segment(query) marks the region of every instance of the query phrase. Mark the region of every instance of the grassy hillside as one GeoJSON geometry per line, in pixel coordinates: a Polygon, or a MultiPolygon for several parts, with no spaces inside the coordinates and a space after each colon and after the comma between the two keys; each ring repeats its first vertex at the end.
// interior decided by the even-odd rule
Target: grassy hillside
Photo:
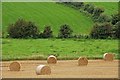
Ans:
{"type": "MultiPolygon", "coordinates": [[[[88,39],[80,39],[76,40],[70,39],[63,40],[59,39],[53,39],[55,38],[51,39],[3,39],[2,46],[2,56],[3,60],[7,60],[26,59],[46,59],[48,55],[53,54],[57,55],[59,59],[75,59],[81,56],[86,56],[93,59],[96,58],[102,58],[102,57],[105,52],[109,52],[116,53],[116,58],[119,58],[117,57],[118,53],[118,41],[116,40],[102,40],[96,39],[98,40],[88,39]]],[[[75,33],[77,33],[88,34],[93,25],[94,24],[92,20],[83,13],[81,13],[78,11],[72,8],[54,3],[47,2],[35,3],[37,2],[31,3],[30,2],[24,3],[11,3],[13,2],[7,3],[5,2],[4,1],[2,9],[3,8],[2,14],[3,24],[2,28],[5,33],[7,29],[7,28],[10,23],[14,23],[18,18],[22,18],[35,22],[39,27],[41,32],[43,29],[45,24],[46,25],[51,25],[51,26],[53,30],[54,34],[57,34],[59,29],[59,26],[62,24],[66,23],[70,25],[74,32],[75,33]]],[[[95,4],[97,6],[99,6],[104,7],[105,11],[105,15],[106,14],[110,15],[116,13],[117,9],[117,3],[92,3],[95,4]]]]}
{"type": "Polygon", "coordinates": [[[86,17],[83,13],[81,13],[78,11],[68,7],[51,2],[52,3],[48,2],[43,2],[39,3],[41,2],[34,3],[36,2],[32,3],[29,2],[25,3],[11,3],[13,2],[8,3],[4,2],[3,5],[3,10],[2,14],[3,12],[2,18],[3,16],[3,31],[6,32],[7,27],[10,23],[14,23],[18,18],[23,18],[27,20],[30,20],[36,23],[40,28],[40,30],[43,30],[45,24],[46,25],[51,25],[55,35],[56,33],[57,35],[59,28],[59,26],[62,24],[66,23],[70,25],[74,32],[75,33],[81,33],[88,34],[93,24],[93,22],[90,18],[86,17]]]}
{"type": "Polygon", "coordinates": [[[76,59],[81,56],[85,56],[92,59],[97,58],[102,58],[104,53],[109,52],[116,53],[116,59],[118,55],[118,41],[116,40],[93,40],[91,39],[87,40],[83,39],[77,40],[68,39],[64,40],[58,39],[20,39],[3,39],[2,46],[2,56],[3,60],[7,60],[24,59],[46,59],[50,54],[54,54],[58,56],[59,59],[76,59]]]}
{"type": "Polygon", "coordinates": [[[100,7],[104,9],[105,10],[104,14],[106,14],[110,16],[110,15],[118,13],[118,3],[116,2],[89,2],[92,4],[96,6],[96,7],[100,7]]]}

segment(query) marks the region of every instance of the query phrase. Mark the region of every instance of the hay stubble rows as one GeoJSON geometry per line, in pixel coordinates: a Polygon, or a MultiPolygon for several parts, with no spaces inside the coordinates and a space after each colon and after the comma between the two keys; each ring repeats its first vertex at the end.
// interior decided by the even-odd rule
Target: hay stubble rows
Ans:
{"type": "Polygon", "coordinates": [[[19,62],[22,66],[20,71],[19,72],[13,71],[9,71],[7,66],[10,64],[10,61],[4,61],[2,62],[3,68],[2,66],[3,70],[3,73],[2,71],[3,77],[4,78],[68,78],[66,77],[73,78],[117,78],[118,76],[118,60],[111,61],[97,60],[89,60],[89,62],[87,66],[78,66],[77,61],[79,60],[60,60],[56,63],[58,64],[51,64],[49,65],[46,60],[40,61],[33,61],[27,60],[29,61],[25,60],[27,61],[19,61],[19,62]],[[42,65],[46,65],[50,66],[51,70],[51,75],[36,75],[35,70],[37,66],[38,66],[42,64],[42,65]]]}

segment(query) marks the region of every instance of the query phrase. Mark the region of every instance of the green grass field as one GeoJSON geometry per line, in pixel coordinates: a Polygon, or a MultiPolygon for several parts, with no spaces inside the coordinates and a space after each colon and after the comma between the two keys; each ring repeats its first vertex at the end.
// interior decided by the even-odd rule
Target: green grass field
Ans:
{"type": "MultiPolygon", "coordinates": [[[[7,28],[9,24],[13,23],[19,18],[21,18],[35,22],[38,27],[39,25],[39,27],[42,32],[45,25],[50,25],[52,28],[55,35],[57,35],[59,30],[59,26],[66,23],[70,25],[73,30],[75,34],[81,34],[79,33],[85,34],[89,34],[90,31],[94,23],[93,22],[91,19],[78,11],[66,6],[57,4],[53,2],[37,2],[31,3],[29,2],[25,3],[21,2],[17,3],[18,2],[14,2],[6,3],[8,2],[3,2],[2,5],[2,9],[3,9],[2,13],[3,25],[3,32],[5,33],[7,32],[7,28]]],[[[94,2],[90,3],[93,4],[97,7],[101,7],[105,9],[105,14],[110,15],[117,13],[118,9],[118,3],[112,2],[94,2]]]]}
{"type": "Polygon", "coordinates": [[[39,26],[41,31],[43,31],[44,25],[50,25],[52,28],[54,33],[52,34],[58,34],[58,33],[60,26],[60,25],[65,24],[65,23],[70,25],[74,32],[75,33],[81,33],[88,34],[93,24],[93,22],[90,18],[86,17],[83,13],[81,13],[78,11],[68,7],[63,6],[65,5],[61,5],[51,2],[51,3],[49,2],[45,3],[47,2],[43,2],[31,3],[30,2],[24,3],[14,3],[10,2],[12,3],[3,3],[3,17],[2,15],[3,19],[3,30],[5,33],[8,26],[10,23],[14,23],[18,18],[21,18],[35,22],[37,26],[38,25],[39,26]]]}
{"type": "Polygon", "coordinates": [[[92,59],[98,58],[102,58],[103,54],[106,52],[111,52],[116,54],[116,59],[118,55],[118,41],[116,40],[95,40],[91,39],[87,40],[83,39],[76,40],[68,39],[64,40],[58,39],[25,39],[27,40],[23,39],[22,40],[18,39],[3,39],[2,46],[2,59],[4,60],[8,60],[25,59],[46,59],[48,55],[52,54],[56,54],[54,55],[58,56],[58,59],[76,59],[81,56],[85,56],[92,59]]]}
{"type": "Polygon", "coordinates": [[[100,7],[104,9],[105,10],[104,14],[106,14],[110,16],[111,15],[119,13],[118,12],[118,3],[116,2],[92,2],[91,4],[95,5],[96,7],[100,7]]]}
{"type": "MultiPolygon", "coordinates": [[[[76,59],[81,56],[85,56],[92,59],[98,58],[102,58],[103,54],[106,52],[111,52],[116,54],[116,58],[118,58],[118,41],[116,40],[103,40],[83,39],[77,39],[79,40],[73,39],[68,39],[64,40],[58,39],[51,38],[53,39],[3,39],[2,46],[2,60],[9,60],[28,59],[45,59],[49,56],[47,55],[53,54],[57,56],[59,60],[60,59],[76,59]]],[[[7,28],[10,23],[14,23],[18,18],[24,18],[25,20],[29,20],[35,22],[39,27],[41,32],[42,30],[43,32],[44,25],[49,25],[51,26],[53,30],[53,34],[57,35],[59,30],[59,26],[66,23],[70,25],[74,32],[74,34],[81,34],[79,33],[85,34],[89,34],[90,31],[94,23],[91,18],[87,17],[84,13],[80,13],[80,12],[72,8],[62,5],[54,3],[46,2],[48,3],[43,2],[39,3],[37,2],[31,3],[29,2],[25,3],[21,3],[11,2],[9,3],[3,2],[2,9],[2,20],[3,24],[2,28],[3,32],[7,33],[7,28]]],[[[110,15],[116,13],[118,7],[117,7],[116,3],[92,3],[95,4],[97,6],[99,6],[104,7],[105,11],[105,15],[106,14],[110,15]]]]}

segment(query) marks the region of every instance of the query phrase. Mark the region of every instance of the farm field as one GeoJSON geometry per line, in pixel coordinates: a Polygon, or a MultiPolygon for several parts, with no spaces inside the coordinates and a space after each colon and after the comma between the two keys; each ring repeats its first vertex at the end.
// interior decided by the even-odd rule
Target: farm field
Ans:
{"type": "Polygon", "coordinates": [[[80,57],[81,56],[85,56],[91,59],[102,58],[104,53],[109,52],[114,53],[116,54],[116,58],[118,58],[118,40],[105,40],[83,39],[3,39],[2,42],[2,60],[17,60],[24,59],[46,59],[49,55],[53,54],[53,55],[57,56],[58,59],[65,59],[63,60],[70,59],[76,59],[80,57]]]}
{"type": "Polygon", "coordinates": [[[118,3],[116,2],[91,2],[91,4],[95,5],[97,7],[103,8],[105,10],[104,14],[106,14],[110,16],[114,14],[117,14],[118,12],[118,3]]]}
{"type": "MultiPolygon", "coordinates": [[[[8,2],[3,2],[2,5],[2,14],[3,24],[2,29],[5,34],[7,33],[7,28],[9,24],[14,23],[17,19],[22,18],[26,20],[29,20],[35,22],[35,23],[40,29],[40,31],[44,31],[43,30],[45,26],[46,25],[50,25],[52,28],[54,33],[52,34],[57,35],[59,30],[60,25],[65,24],[65,23],[70,25],[75,34],[89,34],[90,31],[93,26],[94,22],[88,17],[84,14],[74,9],[63,5],[57,4],[53,2],[37,2],[32,3],[28,2],[26,3],[21,2],[17,3],[17,2],[12,3],[14,2],[6,3],[8,2]]],[[[109,15],[109,16],[118,12],[118,3],[112,2],[94,2],[90,3],[93,4],[97,7],[100,7],[105,9],[104,15],[105,14],[109,15]]]]}
{"type": "Polygon", "coordinates": [[[78,66],[77,64],[77,60],[58,60],[57,64],[46,64],[48,63],[44,60],[42,61],[38,60],[40,61],[35,61],[31,60],[33,61],[28,60],[30,61],[24,60],[26,61],[18,61],[21,65],[21,70],[19,71],[10,71],[8,65],[9,67],[9,64],[13,61],[3,61],[2,63],[3,75],[2,73],[4,79],[5,78],[118,78],[118,71],[119,67],[118,64],[118,60],[115,60],[111,62],[108,61],[108,62],[101,60],[89,60],[89,62],[87,66],[78,66]],[[38,65],[41,65],[39,64],[49,65],[51,69],[51,74],[49,75],[36,75],[35,70],[38,65]]]}
{"type": "Polygon", "coordinates": [[[13,4],[12,2],[10,3],[3,2],[2,5],[3,10],[2,12],[3,16],[2,14],[3,24],[3,32],[5,32],[6,33],[8,25],[12,23],[13,23],[20,18],[22,18],[26,20],[29,20],[35,22],[35,24],[40,28],[40,32],[41,30],[42,32],[45,26],[46,25],[50,25],[52,27],[53,33],[53,34],[57,35],[59,30],[60,26],[64,24],[68,24],[72,27],[71,28],[74,32],[75,33],[79,34],[81,33],[88,34],[90,30],[93,25],[93,21],[88,17],[87,17],[82,13],[81,13],[78,11],[68,7],[63,6],[65,5],[61,5],[51,2],[43,2],[29,3],[31,2],[23,3],[21,2],[17,3],[14,2],[13,4]]]}
{"type": "MultiPolygon", "coordinates": [[[[89,38],[85,39],[86,35],[90,36],[89,34],[95,23],[88,14],[76,9],[60,4],[53,2],[33,2],[35,3],[29,2],[3,2],[2,5],[2,24],[2,29],[2,34],[0,31],[0,36],[3,35],[1,44],[2,48],[2,55],[0,59],[2,59],[1,65],[0,66],[2,69],[1,71],[0,69],[0,73],[2,73],[2,78],[118,78],[119,76],[119,72],[120,64],[119,66],[120,59],[118,49],[118,45],[119,43],[117,39],[113,39],[112,37],[108,37],[107,39],[95,39],[89,38]],[[7,29],[9,25],[9,24],[14,23],[19,19],[25,19],[25,20],[34,22],[38,27],[41,33],[42,32],[43,32],[45,25],[50,25],[52,29],[54,38],[43,38],[31,39],[33,38],[25,39],[14,39],[7,36],[7,29]],[[60,26],[64,24],[68,24],[73,31],[73,35],[78,35],[78,37],[81,33],[82,38],[70,38],[62,39],[56,38],[59,32],[60,26]],[[51,68],[51,74],[49,75],[36,75],[35,70],[37,66],[42,64],[47,65],[51,68]],[[18,61],[21,65],[21,70],[19,71],[10,71],[9,66],[12,61],[18,61]],[[88,65],[86,66],[78,66],[78,58],[81,57],[87,57],[88,61],[88,65]],[[106,53],[111,53],[115,54],[114,60],[112,61],[107,61],[103,60],[103,55],[106,53]],[[47,59],[49,55],[53,55],[57,57],[57,64],[49,64],[47,63],[47,59]]],[[[93,2],[90,4],[94,4],[97,7],[104,8],[105,12],[103,14],[109,15],[110,16],[113,14],[117,13],[118,9],[118,3],[110,2],[93,2]]],[[[19,31],[21,30],[15,30],[17,31],[15,32],[19,31]]],[[[89,2],[84,2],[87,3],[91,3],[89,2]]],[[[12,31],[15,29],[14,27],[12,31]]],[[[24,31],[25,33],[28,31],[24,31]]],[[[84,59],[82,58],[82,60],[86,60],[84,59]]],[[[110,56],[107,57],[111,58],[110,56]]],[[[85,62],[82,63],[85,64],[85,62]]]]}

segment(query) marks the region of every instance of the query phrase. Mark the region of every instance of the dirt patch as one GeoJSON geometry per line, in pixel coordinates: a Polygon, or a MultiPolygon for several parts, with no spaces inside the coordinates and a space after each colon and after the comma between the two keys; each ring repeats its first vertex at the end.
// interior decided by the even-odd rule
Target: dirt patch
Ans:
{"type": "Polygon", "coordinates": [[[10,71],[8,65],[9,67],[10,61],[3,61],[2,64],[2,77],[5,78],[118,78],[118,60],[110,61],[111,62],[107,61],[107,62],[103,60],[88,60],[88,65],[86,66],[78,66],[78,61],[76,60],[59,60],[58,59],[57,64],[48,64],[46,60],[44,61],[45,60],[34,61],[31,60],[27,61],[18,61],[21,65],[21,70],[16,72],[17,71],[10,71]],[[36,75],[36,74],[35,70],[38,65],[46,65],[50,66],[51,70],[51,74],[49,75],[36,75]]]}

